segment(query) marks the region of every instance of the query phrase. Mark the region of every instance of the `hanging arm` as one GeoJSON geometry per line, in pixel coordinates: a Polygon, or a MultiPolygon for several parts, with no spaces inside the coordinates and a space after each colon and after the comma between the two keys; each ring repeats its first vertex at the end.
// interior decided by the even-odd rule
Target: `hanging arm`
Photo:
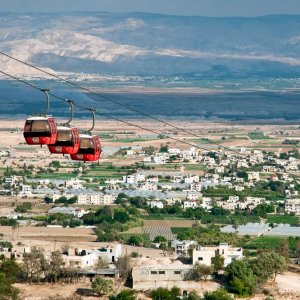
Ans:
{"type": "Polygon", "coordinates": [[[69,120],[64,124],[68,125],[70,124],[73,118],[74,110],[74,101],[69,99],[64,100],[69,103],[71,114],[69,120]]]}
{"type": "Polygon", "coordinates": [[[93,119],[93,123],[91,128],[86,132],[90,133],[92,133],[90,132],[94,129],[95,125],[95,115],[96,109],[90,108],[89,110],[91,111],[93,119]]]}
{"type": "Polygon", "coordinates": [[[46,101],[46,106],[45,113],[43,114],[47,115],[48,112],[50,107],[49,91],[51,90],[48,89],[42,89],[41,91],[45,93],[47,103],[46,101]]]}

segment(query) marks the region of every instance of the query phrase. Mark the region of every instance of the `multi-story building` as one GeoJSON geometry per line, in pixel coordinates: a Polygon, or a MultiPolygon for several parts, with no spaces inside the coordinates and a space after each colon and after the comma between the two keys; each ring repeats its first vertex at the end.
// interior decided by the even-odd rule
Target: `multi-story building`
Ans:
{"type": "Polygon", "coordinates": [[[220,243],[218,247],[205,247],[199,246],[193,250],[193,264],[204,264],[208,266],[212,266],[212,259],[218,255],[222,256],[224,259],[224,266],[226,266],[230,264],[233,260],[238,259],[242,259],[243,257],[243,252],[242,248],[235,248],[229,247],[227,243],[220,243]]]}
{"type": "Polygon", "coordinates": [[[289,214],[291,213],[295,213],[296,215],[300,215],[300,199],[287,199],[285,202],[285,212],[289,214]]]}

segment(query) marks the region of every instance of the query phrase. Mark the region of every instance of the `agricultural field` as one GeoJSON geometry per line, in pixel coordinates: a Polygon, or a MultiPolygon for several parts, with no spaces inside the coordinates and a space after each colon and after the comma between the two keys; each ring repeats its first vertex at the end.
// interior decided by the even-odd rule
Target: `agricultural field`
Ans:
{"type": "Polygon", "coordinates": [[[138,138],[132,137],[134,138],[122,138],[118,139],[108,140],[108,142],[119,143],[132,143],[141,142],[145,142],[153,140],[154,139],[148,139],[138,138]]]}
{"type": "Polygon", "coordinates": [[[255,132],[250,132],[248,133],[248,137],[252,140],[270,139],[271,138],[267,136],[261,131],[253,131],[255,132]]]}
{"type": "Polygon", "coordinates": [[[67,180],[65,179],[73,178],[77,177],[77,175],[72,173],[40,173],[42,174],[37,174],[36,173],[35,178],[40,179],[51,179],[55,180],[58,179],[62,179],[67,180]]]}
{"type": "MultiPolygon", "coordinates": [[[[243,248],[248,249],[257,249],[255,250],[262,249],[278,251],[280,245],[285,238],[277,236],[261,236],[249,241],[249,242],[243,245],[242,244],[243,248]]],[[[288,244],[293,257],[294,256],[296,255],[297,246],[297,242],[298,244],[300,240],[300,237],[289,237],[288,240],[288,244]]]]}
{"type": "Polygon", "coordinates": [[[83,178],[87,177],[102,178],[120,178],[124,175],[127,175],[128,173],[129,172],[133,170],[134,169],[117,166],[110,164],[99,164],[101,165],[96,165],[92,168],[89,171],[87,176],[83,176],[83,178]]]}
{"type": "Polygon", "coordinates": [[[295,225],[299,225],[299,218],[298,216],[282,215],[268,215],[267,217],[267,221],[268,223],[285,224],[295,225]]]}

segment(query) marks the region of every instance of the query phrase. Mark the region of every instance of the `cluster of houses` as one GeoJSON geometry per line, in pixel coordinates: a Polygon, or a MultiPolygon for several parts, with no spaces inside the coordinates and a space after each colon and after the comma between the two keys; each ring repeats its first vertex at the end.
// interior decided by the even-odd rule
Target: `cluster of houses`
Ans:
{"type": "Polygon", "coordinates": [[[54,202],[63,196],[68,199],[76,197],[78,205],[113,205],[120,192],[132,197],[138,196],[148,198],[147,204],[152,208],[162,208],[166,205],[171,205],[177,202],[181,203],[183,209],[202,207],[209,211],[214,204],[230,211],[250,209],[251,210],[260,204],[268,203],[265,198],[253,197],[240,198],[237,193],[252,187],[261,180],[281,181],[285,182],[286,212],[299,214],[298,192],[295,188],[295,182],[292,176],[286,172],[298,170],[299,159],[292,157],[281,159],[274,155],[264,154],[258,150],[251,151],[244,148],[240,148],[240,153],[232,153],[219,150],[212,152],[199,150],[192,146],[188,151],[175,148],[171,148],[162,153],[158,152],[148,156],[141,150],[127,150],[127,156],[143,156],[144,164],[164,164],[175,157],[179,169],[161,172],[154,170],[139,170],[134,174],[127,175],[117,179],[107,179],[104,184],[93,190],[85,187],[87,182],[77,178],[65,180],[27,179],[21,176],[4,177],[3,185],[6,189],[0,191],[23,197],[50,197],[54,202]],[[203,197],[202,191],[208,187],[227,186],[233,193],[226,199],[203,197]],[[184,162],[203,165],[210,172],[204,171],[203,175],[199,176],[199,172],[185,170],[184,162]],[[257,164],[261,167],[261,171],[252,171],[251,167],[257,164]],[[272,172],[269,178],[261,177],[262,172],[272,172]],[[236,171],[228,174],[227,169],[234,167],[236,171]],[[237,174],[241,167],[245,176],[237,174]]]}
{"type": "MultiPolygon", "coordinates": [[[[181,282],[187,285],[186,281],[193,281],[189,276],[193,268],[198,264],[209,266],[213,266],[213,260],[216,256],[220,256],[224,258],[224,268],[234,260],[243,258],[243,249],[231,247],[226,243],[221,243],[217,246],[213,247],[203,247],[199,245],[194,241],[183,241],[173,240],[171,246],[174,250],[172,260],[165,259],[160,262],[153,263],[153,258],[149,257],[137,258],[132,269],[133,288],[139,290],[151,289],[161,287],[171,287],[181,282]],[[181,263],[177,258],[181,256],[187,256],[188,249],[192,249],[191,263],[187,264],[181,263]]],[[[118,276],[119,272],[116,266],[118,259],[128,251],[121,244],[116,243],[91,249],[85,248],[68,249],[62,253],[63,267],[72,267],[78,274],[89,275],[97,275],[118,276]]],[[[13,255],[21,263],[24,253],[31,252],[31,247],[17,246],[11,251],[0,250],[7,255],[13,255]]],[[[45,257],[50,260],[51,251],[45,251],[45,257]]]]}

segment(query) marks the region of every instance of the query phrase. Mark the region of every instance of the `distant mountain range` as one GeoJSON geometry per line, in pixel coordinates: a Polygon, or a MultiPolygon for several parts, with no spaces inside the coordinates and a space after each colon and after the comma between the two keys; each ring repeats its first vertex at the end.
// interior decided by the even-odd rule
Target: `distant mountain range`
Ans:
{"type": "MultiPolygon", "coordinates": [[[[291,78],[300,76],[300,16],[292,15],[275,15],[251,18],[234,17],[226,18],[188,17],[140,13],[129,13],[123,14],[100,12],[88,13],[38,13],[20,14],[0,13],[0,50],[41,67],[51,69],[58,72],[70,72],[96,74],[155,76],[164,75],[179,75],[186,74],[192,76],[217,78],[258,76],[271,77],[286,77],[291,78]]],[[[36,73],[33,70],[0,56],[0,69],[9,72],[30,75],[36,73]]]]}

